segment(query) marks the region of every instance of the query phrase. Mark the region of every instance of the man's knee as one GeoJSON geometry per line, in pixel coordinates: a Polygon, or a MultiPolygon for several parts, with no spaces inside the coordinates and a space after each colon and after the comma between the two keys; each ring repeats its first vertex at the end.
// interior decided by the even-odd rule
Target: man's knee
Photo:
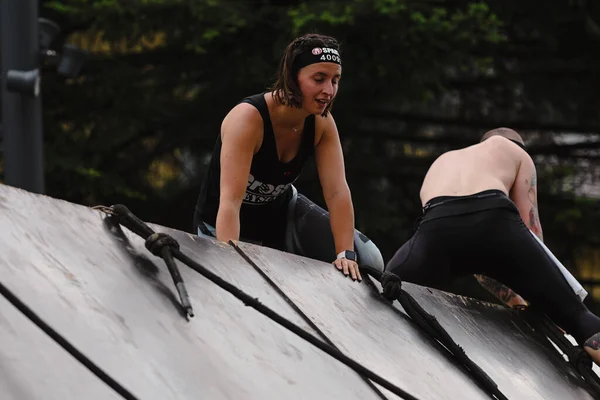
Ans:
{"type": "Polygon", "coordinates": [[[384,263],[382,255],[379,249],[373,242],[363,234],[357,230],[355,230],[354,237],[354,244],[357,255],[359,265],[364,265],[369,266],[383,272],[384,268],[384,263]]]}

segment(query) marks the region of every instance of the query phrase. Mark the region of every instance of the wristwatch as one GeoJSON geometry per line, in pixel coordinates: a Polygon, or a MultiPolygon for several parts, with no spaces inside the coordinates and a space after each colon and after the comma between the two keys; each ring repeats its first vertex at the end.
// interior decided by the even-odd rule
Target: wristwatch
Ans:
{"type": "Polygon", "coordinates": [[[336,258],[339,259],[345,258],[352,261],[356,262],[356,254],[354,251],[350,250],[346,250],[339,253],[336,258]]]}

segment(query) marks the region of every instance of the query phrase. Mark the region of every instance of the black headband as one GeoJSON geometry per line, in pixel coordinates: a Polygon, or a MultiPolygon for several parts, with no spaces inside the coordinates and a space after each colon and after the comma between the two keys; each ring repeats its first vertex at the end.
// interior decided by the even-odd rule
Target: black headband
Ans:
{"type": "Polygon", "coordinates": [[[297,56],[294,61],[294,72],[298,71],[302,68],[308,65],[316,63],[325,62],[335,63],[336,64],[341,65],[341,59],[338,50],[333,48],[325,47],[315,47],[310,50],[307,50],[297,56]]]}

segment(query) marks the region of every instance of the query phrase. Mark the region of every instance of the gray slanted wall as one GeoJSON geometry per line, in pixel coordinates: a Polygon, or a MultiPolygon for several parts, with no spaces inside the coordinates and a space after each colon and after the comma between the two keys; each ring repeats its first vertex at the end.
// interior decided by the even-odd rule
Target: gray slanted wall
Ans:
{"type": "MultiPolygon", "coordinates": [[[[0,184],[0,282],[91,360],[139,399],[215,400],[304,399],[376,400],[382,398],[351,369],[244,304],[191,269],[179,263],[196,316],[188,321],[181,315],[172,280],[162,260],[148,253],[141,238],[108,223],[99,211],[0,184]]],[[[240,245],[279,288],[297,305],[340,350],[419,399],[490,399],[475,382],[415,326],[397,304],[397,311],[382,302],[367,286],[343,277],[332,265],[244,243],[240,245]]],[[[555,354],[534,341],[529,327],[512,312],[496,306],[408,284],[406,288],[426,310],[435,315],[466,353],[488,373],[510,400],[592,399],[585,389],[579,386],[572,370],[555,354]]],[[[120,397],[4,299],[0,297],[0,391],[3,400],[44,399],[116,399],[120,397]]],[[[310,326],[256,270],[228,245],[154,225],[154,229],[172,234],[187,255],[310,332],[310,326]]],[[[399,398],[381,388],[389,400],[399,398]]]]}

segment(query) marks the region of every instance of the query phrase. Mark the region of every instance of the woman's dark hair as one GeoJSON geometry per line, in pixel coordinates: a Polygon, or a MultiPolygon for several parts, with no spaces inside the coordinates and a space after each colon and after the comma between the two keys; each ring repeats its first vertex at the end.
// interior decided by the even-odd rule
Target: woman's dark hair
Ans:
{"type": "MultiPolygon", "coordinates": [[[[314,47],[323,48],[330,48],[339,51],[339,44],[335,38],[328,36],[317,34],[307,34],[297,38],[288,45],[281,59],[276,80],[273,85],[269,89],[274,92],[275,99],[282,104],[299,108],[302,108],[302,94],[299,86],[298,77],[298,70],[296,61],[297,57],[307,51],[311,51],[314,47]]],[[[327,116],[331,109],[333,104],[333,98],[323,112],[322,116],[327,116]]]]}

